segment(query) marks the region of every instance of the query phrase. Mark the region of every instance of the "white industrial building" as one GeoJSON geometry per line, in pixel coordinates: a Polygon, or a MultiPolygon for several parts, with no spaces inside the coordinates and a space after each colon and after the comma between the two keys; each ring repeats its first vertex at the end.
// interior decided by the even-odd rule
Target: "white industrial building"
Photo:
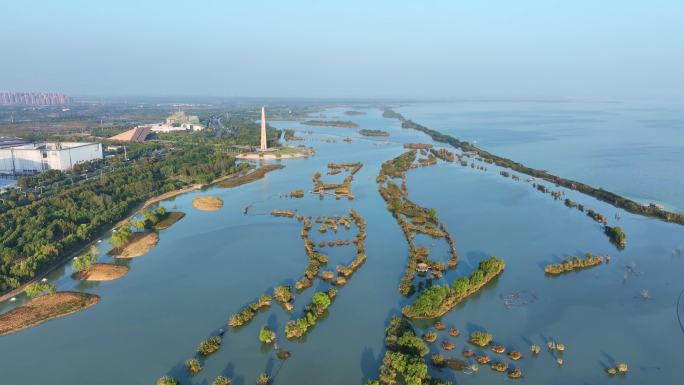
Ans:
{"type": "Polygon", "coordinates": [[[13,175],[19,175],[30,174],[50,170],[68,170],[74,165],[85,161],[89,161],[99,159],[103,159],[102,143],[68,142],[38,142],[4,147],[0,148],[0,174],[13,175]]]}

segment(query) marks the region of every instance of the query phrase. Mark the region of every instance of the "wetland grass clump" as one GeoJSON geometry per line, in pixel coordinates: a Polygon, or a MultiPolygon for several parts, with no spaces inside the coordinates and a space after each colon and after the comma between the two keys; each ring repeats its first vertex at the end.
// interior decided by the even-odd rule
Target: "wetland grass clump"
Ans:
{"type": "Polygon", "coordinates": [[[157,380],[157,385],[179,385],[179,381],[176,379],[172,377],[168,376],[163,376],[157,380]]]}
{"type": "Polygon", "coordinates": [[[214,336],[202,341],[197,349],[197,353],[203,357],[207,357],[219,350],[221,342],[221,337],[217,336],[214,336]]]}
{"type": "Polygon", "coordinates": [[[188,359],[185,363],[188,373],[190,376],[194,375],[198,373],[202,370],[202,366],[198,359],[192,358],[193,359],[188,359]]]}
{"type": "Polygon", "coordinates": [[[264,326],[260,329],[259,334],[259,339],[262,343],[269,344],[275,342],[276,338],[276,333],[266,326],[264,326]]]}
{"type": "Polygon", "coordinates": [[[476,331],[472,333],[471,333],[469,341],[470,343],[480,347],[484,347],[488,346],[491,342],[493,338],[494,337],[490,334],[485,332],[480,331],[476,331]]]}
{"type": "Polygon", "coordinates": [[[219,375],[219,376],[215,378],[211,385],[229,385],[231,384],[231,380],[225,376],[219,375]]]}

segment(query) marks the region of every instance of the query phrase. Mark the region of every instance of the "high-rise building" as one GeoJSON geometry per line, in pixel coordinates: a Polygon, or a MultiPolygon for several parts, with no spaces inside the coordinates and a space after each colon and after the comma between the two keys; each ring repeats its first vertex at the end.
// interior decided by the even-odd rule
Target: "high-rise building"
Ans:
{"type": "Polygon", "coordinates": [[[263,151],[267,151],[267,143],[266,124],[266,120],[265,107],[262,107],[261,114],[261,135],[260,150],[263,151]]]}
{"type": "Polygon", "coordinates": [[[0,105],[18,105],[41,106],[48,106],[52,105],[59,106],[69,105],[72,99],[68,96],[60,93],[38,92],[0,92],[0,105]]]}

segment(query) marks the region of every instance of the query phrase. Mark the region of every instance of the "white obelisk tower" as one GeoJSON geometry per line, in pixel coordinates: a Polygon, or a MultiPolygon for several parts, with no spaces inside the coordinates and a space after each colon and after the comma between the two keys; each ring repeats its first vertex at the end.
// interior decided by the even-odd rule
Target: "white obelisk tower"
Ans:
{"type": "Polygon", "coordinates": [[[266,151],[267,149],[266,125],[266,120],[265,107],[262,107],[261,114],[261,135],[260,150],[262,151],[266,151]]]}

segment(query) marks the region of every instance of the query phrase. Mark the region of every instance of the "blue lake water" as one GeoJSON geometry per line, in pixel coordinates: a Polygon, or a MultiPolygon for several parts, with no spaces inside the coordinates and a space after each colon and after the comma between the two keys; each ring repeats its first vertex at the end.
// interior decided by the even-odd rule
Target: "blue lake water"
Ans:
{"type": "Polygon", "coordinates": [[[645,102],[523,101],[465,101],[461,102],[416,104],[397,108],[405,116],[429,127],[475,144],[484,149],[535,168],[544,169],[561,176],[574,179],[624,195],[643,202],[659,202],[676,211],[684,211],[684,104],[645,102]]]}
{"type": "MultiPolygon", "coordinates": [[[[233,378],[233,385],[253,384],[261,371],[274,375],[274,385],[317,384],[350,385],[375,377],[383,351],[384,329],[390,317],[408,302],[397,290],[407,262],[408,247],[399,228],[378,193],[375,178],[383,162],[403,153],[402,142],[431,142],[427,135],[400,128],[399,121],[382,118],[379,109],[363,109],[365,116],[346,116],[342,107],[324,112],[331,119],[354,120],[363,128],[389,130],[390,138],[363,138],[354,129],[303,126],[296,122],[272,122],[278,128],[292,128],[318,151],[315,157],[282,162],[288,167],[268,174],[264,179],[231,189],[215,187],[179,196],[162,204],[188,213],[184,219],[161,233],[158,246],[146,255],[129,261],[130,273],[119,280],[92,285],[71,280],[71,267],[65,267],[48,277],[62,290],[81,290],[101,295],[102,301],[92,308],[0,339],[0,384],[152,384],[165,373],[179,378],[182,384],[209,384],[219,373],[233,378]],[[291,209],[310,216],[344,215],[351,206],[368,221],[366,245],[368,260],[339,292],[328,313],[302,341],[292,342],[284,339],[283,327],[289,318],[299,317],[314,292],[329,287],[320,281],[296,297],[296,307],[291,316],[276,304],[239,330],[226,332],[222,349],[205,361],[202,373],[188,379],[182,362],[192,357],[199,343],[225,325],[229,316],[278,284],[295,283],[307,264],[297,220],[269,216],[272,209],[291,209]],[[312,173],[322,171],[324,181],[336,178],[325,175],[327,162],[363,162],[353,182],[354,201],[308,194],[300,200],[282,196],[296,189],[310,190],[312,173]],[[293,354],[289,361],[278,361],[272,348],[263,347],[257,338],[260,326],[269,325],[278,332],[280,345],[293,354]],[[192,209],[192,199],[207,193],[224,199],[224,207],[211,213],[192,209]],[[241,211],[251,204],[247,217],[241,211]],[[340,140],[349,135],[352,144],[340,140]]],[[[442,283],[470,273],[480,260],[494,254],[505,260],[507,269],[497,281],[446,314],[441,320],[462,330],[454,351],[445,352],[435,343],[430,350],[461,358],[469,331],[486,329],[499,342],[523,352],[526,357],[514,364],[526,373],[520,383],[678,383],[684,335],[680,329],[675,302],[684,285],[684,227],[629,214],[591,198],[565,190],[567,196],[606,215],[612,224],[619,224],[629,236],[626,249],[617,251],[594,220],[524,183],[499,176],[499,169],[490,165],[487,172],[441,162],[436,166],[408,171],[407,183],[411,199],[426,207],[434,207],[455,240],[461,259],[458,269],[447,274],[442,283]],[[555,278],[544,276],[543,265],[586,252],[612,255],[611,263],[555,278]],[[567,345],[561,368],[545,347],[536,359],[529,356],[530,343],[543,344],[549,337],[567,345]],[[604,367],[625,360],[631,372],[623,378],[609,379],[604,367]],[[519,306],[507,307],[503,299],[511,295],[520,297],[519,306]],[[623,216],[617,223],[612,216],[619,212],[623,216]]],[[[543,133],[503,134],[463,135],[495,153],[528,162],[515,156],[519,145],[562,148],[562,135],[542,141],[543,133]]],[[[548,165],[540,154],[529,163],[593,184],[599,174],[585,168],[606,169],[605,157],[583,157],[584,167],[562,169],[564,160],[555,150],[547,150],[548,165]]],[[[603,187],[684,207],[680,192],[671,190],[669,180],[657,179],[657,188],[641,183],[608,186],[618,180],[608,176],[603,187]]],[[[455,112],[424,105],[399,108],[407,117],[439,130],[455,112]]],[[[433,373],[459,384],[495,384],[506,377],[483,366],[475,376],[444,369],[433,373]]],[[[331,257],[327,270],[354,258],[354,247],[325,250],[331,257]]],[[[422,240],[438,260],[447,256],[438,241],[422,240]]],[[[668,161],[661,168],[673,180],[678,166],[668,161]]],[[[311,231],[312,241],[327,240],[333,236],[311,231]]],[[[109,237],[98,245],[106,262],[109,237]]],[[[567,147],[577,146],[578,133],[567,136],[567,147]]],[[[25,300],[22,296],[16,303],[0,303],[3,312],[25,300]]],[[[356,232],[340,230],[338,237],[352,239],[356,232]]],[[[429,328],[430,322],[415,322],[419,333],[429,328]]],[[[581,114],[566,113],[578,120],[594,120],[581,114]]],[[[626,162],[635,162],[627,155],[619,155],[626,162]]]]}

